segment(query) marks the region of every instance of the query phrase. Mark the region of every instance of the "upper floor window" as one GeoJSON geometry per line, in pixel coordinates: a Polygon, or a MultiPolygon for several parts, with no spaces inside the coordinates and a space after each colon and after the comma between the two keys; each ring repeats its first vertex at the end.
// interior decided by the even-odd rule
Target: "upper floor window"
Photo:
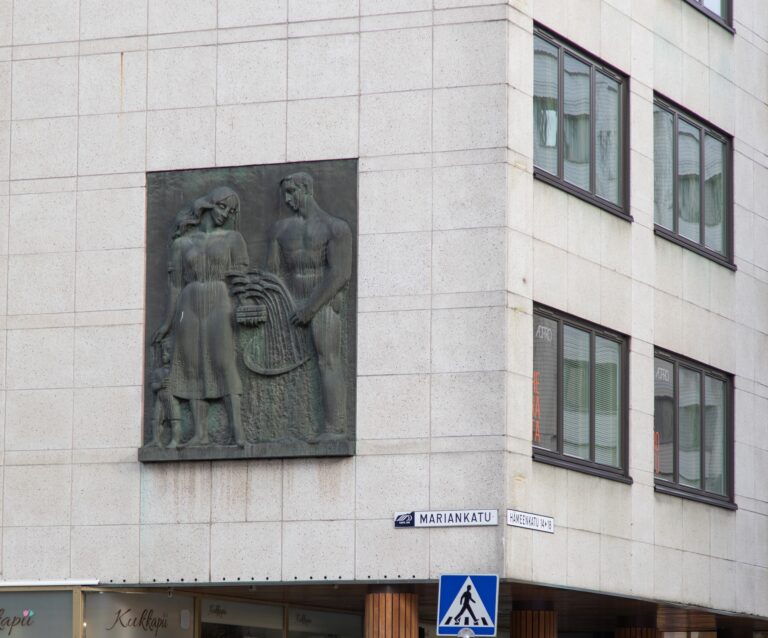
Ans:
{"type": "Polygon", "coordinates": [[[654,421],[654,470],[657,490],[726,506],[732,506],[732,385],[730,376],[720,371],[664,351],[657,350],[654,369],[655,398],[654,421]]]}
{"type": "Polygon", "coordinates": [[[533,340],[532,431],[535,459],[571,468],[628,481],[627,472],[627,338],[621,335],[581,320],[538,306],[534,312],[533,340]]]}
{"type": "Polygon", "coordinates": [[[732,260],[732,219],[731,152],[730,139],[720,131],[665,101],[657,98],[654,107],[654,211],[656,228],[659,233],[700,253],[730,265],[732,260]]]}
{"type": "Polygon", "coordinates": [[[690,5],[698,9],[728,29],[732,31],[732,4],[731,0],[684,0],[690,5]]]}
{"type": "Polygon", "coordinates": [[[534,35],[534,98],[533,103],[535,175],[605,209],[629,219],[627,179],[627,77],[538,28],[534,35]]]}

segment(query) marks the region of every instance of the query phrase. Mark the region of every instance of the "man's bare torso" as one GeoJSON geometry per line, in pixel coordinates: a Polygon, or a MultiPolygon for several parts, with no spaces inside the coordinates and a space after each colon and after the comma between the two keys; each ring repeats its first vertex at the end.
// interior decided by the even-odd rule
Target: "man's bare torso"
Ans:
{"type": "Polygon", "coordinates": [[[307,220],[299,215],[280,221],[276,229],[275,239],[280,249],[280,268],[292,293],[300,298],[307,298],[315,284],[324,276],[327,266],[327,246],[333,235],[334,220],[315,219],[307,220]]]}

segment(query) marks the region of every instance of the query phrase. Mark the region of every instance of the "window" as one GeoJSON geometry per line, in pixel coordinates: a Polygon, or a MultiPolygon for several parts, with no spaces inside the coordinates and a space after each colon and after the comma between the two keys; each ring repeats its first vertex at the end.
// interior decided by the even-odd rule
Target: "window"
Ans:
{"type": "Polygon", "coordinates": [[[629,220],[627,189],[627,78],[538,28],[534,36],[534,98],[533,103],[535,176],[629,220]]]}
{"type": "Polygon", "coordinates": [[[722,133],[665,101],[657,98],[654,105],[654,214],[657,233],[732,268],[732,222],[731,153],[730,139],[722,133]]]}
{"type": "Polygon", "coordinates": [[[732,506],[732,455],[731,451],[732,397],[731,377],[723,372],[657,349],[654,368],[655,399],[654,422],[654,471],[657,491],[674,494],[726,506],[732,506]]]}
{"type": "Polygon", "coordinates": [[[733,32],[732,25],[731,0],[684,0],[689,4],[719,23],[727,29],[733,32]]]}
{"type": "Polygon", "coordinates": [[[627,339],[623,336],[578,319],[538,306],[534,309],[533,342],[533,378],[532,433],[535,459],[630,482],[627,476],[627,339]]]}

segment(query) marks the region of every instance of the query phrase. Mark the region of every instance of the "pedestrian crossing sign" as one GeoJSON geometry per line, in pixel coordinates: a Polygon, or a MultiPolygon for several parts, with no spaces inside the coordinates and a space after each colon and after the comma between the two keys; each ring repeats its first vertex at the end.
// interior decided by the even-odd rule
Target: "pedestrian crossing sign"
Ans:
{"type": "Polygon", "coordinates": [[[491,637],[496,636],[496,631],[498,604],[498,590],[499,580],[497,575],[465,575],[441,575],[439,586],[437,625],[437,635],[470,637],[474,635],[491,637]]]}

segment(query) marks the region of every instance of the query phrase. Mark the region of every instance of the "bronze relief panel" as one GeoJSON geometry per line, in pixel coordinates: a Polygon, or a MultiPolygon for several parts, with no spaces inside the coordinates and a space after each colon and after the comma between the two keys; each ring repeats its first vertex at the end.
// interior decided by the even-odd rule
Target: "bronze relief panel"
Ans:
{"type": "Polygon", "coordinates": [[[341,456],[354,454],[356,350],[357,160],[330,161],[159,172],[147,175],[147,227],[144,437],[138,458],[143,461],[311,456],[341,456]]]}

